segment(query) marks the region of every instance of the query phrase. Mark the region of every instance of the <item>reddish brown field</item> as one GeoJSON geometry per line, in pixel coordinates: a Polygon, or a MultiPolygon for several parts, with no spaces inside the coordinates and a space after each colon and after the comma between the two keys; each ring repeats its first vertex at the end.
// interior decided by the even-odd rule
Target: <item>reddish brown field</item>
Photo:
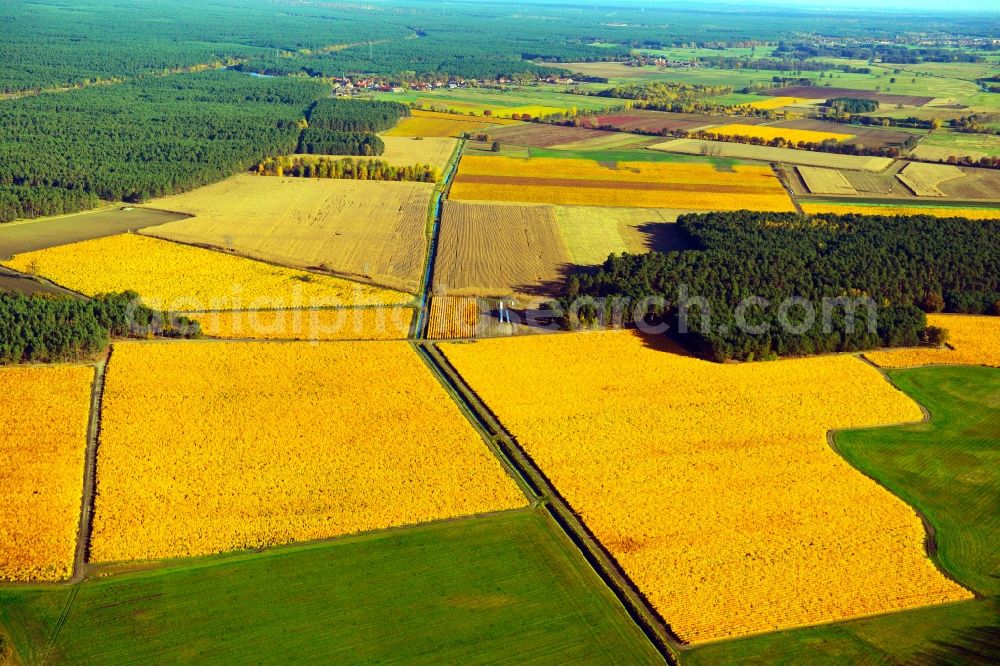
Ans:
{"type": "Polygon", "coordinates": [[[733,118],[700,114],[691,114],[636,110],[625,112],[600,116],[596,119],[599,125],[608,125],[620,128],[627,131],[642,131],[653,132],[681,130],[692,130],[711,125],[728,124],[738,122],[746,124],[757,124],[768,122],[765,118],[733,118]]]}
{"type": "Polygon", "coordinates": [[[611,132],[578,127],[574,127],[536,123],[525,123],[525,124],[500,127],[489,132],[490,137],[503,143],[511,143],[522,146],[539,147],[547,147],[615,135],[611,132]]]}
{"type": "Polygon", "coordinates": [[[911,135],[905,132],[876,128],[842,124],[819,120],[799,119],[775,123],[773,127],[783,127],[792,129],[850,134],[855,136],[844,143],[859,144],[868,147],[878,148],[902,145],[911,135]]]}
{"type": "Polygon", "coordinates": [[[771,96],[780,96],[797,97],[809,99],[827,99],[835,97],[847,97],[861,99],[875,99],[882,103],[889,105],[900,104],[910,106],[921,106],[933,100],[933,97],[877,93],[872,91],[843,88],[811,86],[794,86],[767,90],[762,93],[771,96]]]}

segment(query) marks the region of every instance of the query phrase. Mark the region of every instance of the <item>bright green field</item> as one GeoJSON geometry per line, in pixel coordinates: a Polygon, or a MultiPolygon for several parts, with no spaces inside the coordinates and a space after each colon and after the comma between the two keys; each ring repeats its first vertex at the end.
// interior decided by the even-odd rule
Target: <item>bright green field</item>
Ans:
{"type": "Polygon", "coordinates": [[[199,560],[190,565],[123,574],[68,587],[0,590],[0,617],[25,663],[41,663],[49,637],[55,636],[46,663],[90,664],[209,663],[527,663],[655,663],[659,655],[557,526],[541,509],[377,533],[341,541],[199,560]]]}
{"type": "Polygon", "coordinates": [[[874,663],[997,663],[1000,659],[1000,631],[987,629],[1000,626],[1000,480],[1000,370],[977,367],[933,367],[889,372],[894,383],[930,410],[931,422],[898,427],[840,432],[835,439],[837,448],[845,458],[921,511],[936,529],[939,563],[960,582],[984,595],[983,599],[819,627],[800,629],[702,647],[686,653],[683,664],[776,663],[820,663],[843,664],[874,663]],[[977,653],[989,656],[977,662],[971,657],[977,653]]]}
{"type": "Polygon", "coordinates": [[[959,152],[964,151],[972,151],[976,153],[981,153],[991,156],[1000,156],[1000,136],[984,134],[955,132],[941,129],[930,133],[921,141],[922,145],[936,146],[955,149],[959,152]]]}

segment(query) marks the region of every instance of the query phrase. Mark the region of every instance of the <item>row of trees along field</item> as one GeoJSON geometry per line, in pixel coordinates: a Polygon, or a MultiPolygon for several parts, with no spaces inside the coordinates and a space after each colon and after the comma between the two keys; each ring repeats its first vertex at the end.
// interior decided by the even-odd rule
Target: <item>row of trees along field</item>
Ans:
{"type": "Polygon", "coordinates": [[[0,106],[0,180],[6,208],[34,214],[66,211],[94,201],[89,197],[134,202],[201,186],[249,169],[265,157],[294,152],[299,138],[301,121],[308,108],[329,89],[322,84],[302,79],[260,79],[229,71],[216,71],[144,80],[4,101],[0,106]]]}
{"type": "Polygon", "coordinates": [[[90,300],[39,295],[30,296],[0,293],[0,364],[62,362],[79,360],[92,356],[106,347],[111,338],[160,336],[179,338],[201,337],[200,324],[183,317],[169,318],[138,303],[138,295],[132,291],[123,293],[102,295],[90,300]]]}
{"type": "Polygon", "coordinates": [[[439,172],[436,167],[426,164],[419,164],[407,166],[394,166],[382,160],[324,157],[288,157],[270,158],[261,162],[257,168],[257,173],[261,175],[293,177],[320,178],[385,181],[408,181],[434,183],[439,177],[439,172]]]}
{"type": "Polygon", "coordinates": [[[562,324],[569,329],[599,323],[617,309],[627,322],[643,316],[669,323],[681,342],[700,355],[720,361],[867,349],[883,346],[917,345],[926,326],[924,310],[1000,314],[1000,227],[996,221],[974,221],[958,218],[833,215],[804,216],[792,213],[739,212],[692,214],[679,217],[677,226],[694,249],[661,253],[612,255],[598,271],[581,271],[569,277],[559,303],[566,311],[562,324]],[[824,326],[820,303],[824,297],[870,297],[877,305],[877,330],[869,330],[862,307],[852,333],[844,308],[834,308],[830,327],[824,326]],[[678,289],[683,285],[691,296],[705,299],[709,309],[689,308],[688,334],[678,333],[678,289]],[[810,324],[804,307],[792,306],[783,316],[804,330],[792,332],[781,326],[781,303],[791,297],[803,297],[815,306],[816,319],[810,324]],[[768,299],[743,310],[748,326],[766,325],[763,333],[739,325],[740,305],[748,296],[768,299]],[[662,297],[671,303],[665,307],[638,305],[647,297],[662,297]],[[579,299],[583,296],[595,297],[595,303],[579,299]],[[569,310],[575,301],[579,315],[569,310]]]}
{"type": "Polygon", "coordinates": [[[839,154],[897,158],[906,150],[913,148],[918,143],[918,137],[910,135],[901,146],[867,146],[829,139],[817,142],[790,140],[779,136],[772,139],[742,135],[718,134],[710,130],[687,130],[681,129],[667,132],[671,136],[713,141],[796,149],[839,154]]]}

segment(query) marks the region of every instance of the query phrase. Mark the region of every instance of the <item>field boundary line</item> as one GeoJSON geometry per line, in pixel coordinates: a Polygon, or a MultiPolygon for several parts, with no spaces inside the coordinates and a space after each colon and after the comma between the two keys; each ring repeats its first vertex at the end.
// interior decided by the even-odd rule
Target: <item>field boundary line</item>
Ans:
{"type": "Polygon", "coordinates": [[[466,139],[459,139],[447,164],[440,183],[436,186],[429,203],[428,216],[426,263],[417,296],[418,311],[413,323],[412,337],[416,339],[425,339],[429,321],[429,306],[434,275],[434,266],[436,259],[444,204],[450,190],[452,180],[456,174],[466,143],[466,139]]]}
{"type": "MultiPolygon", "coordinates": [[[[925,554],[944,577],[973,594],[976,601],[988,598],[979,591],[960,581],[946,568],[938,556],[937,538],[938,528],[922,510],[884,482],[857,466],[851,458],[843,453],[837,442],[838,433],[880,429],[890,429],[918,425],[932,425],[935,421],[933,413],[922,403],[901,388],[885,370],[862,355],[854,355],[862,362],[872,367],[897,391],[918,405],[923,415],[921,420],[879,426],[837,429],[827,432],[827,443],[837,456],[858,472],[874,482],[912,510],[919,518],[925,531],[924,548],[925,554]]],[[[931,604],[920,608],[940,606],[969,600],[960,600],[938,604],[931,604]]],[[[920,366],[916,368],[906,368],[896,369],[906,371],[917,370],[928,366],[920,366]]],[[[961,367],[959,366],[938,366],[942,367],[961,367]]]]}
{"type": "Polygon", "coordinates": [[[622,607],[668,664],[676,664],[681,642],[613,557],[587,527],[533,460],[477,394],[468,386],[434,342],[422,344],[429,359],[438,367],[440,374],[451,386],[452,394],[456,394],[476,412],[476,418],[482,421],[493,435],[493,440],[508,465],[512,466],[538,490],[542,502],[554,520],[576,546],[595,572],[618,599],[622,607]]]}
{"type": "Polygon", "coordinates": [[[94,503],[96,496],[96,475],[97,453],[101,415],[107,368],[112,352],[110,347],[104,357],[95,366],[95,376],[92,386],[86,450],[80,514],[72,577],[69,582],[78,583],[86,577],[87,569],[87,558],[89,553],[94,511],[94,503]]]}

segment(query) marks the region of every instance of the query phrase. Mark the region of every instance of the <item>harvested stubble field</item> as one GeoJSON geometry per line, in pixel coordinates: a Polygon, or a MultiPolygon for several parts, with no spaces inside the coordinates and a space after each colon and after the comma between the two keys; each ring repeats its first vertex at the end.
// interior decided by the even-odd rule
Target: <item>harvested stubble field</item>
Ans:
{"type": "Polygon", "coordinates": [[[520,123],[509,119],[491,118],[428,111],[412,110],[412,117],[404,118],[396,127],[383,134],[389,137],[457,137],[466,132],[476,132],[486,130],[501,125],[520,123]]]}
{"type": "Polygon", "coordinates": [[[168,240],[235,251],[241,255],[298,268],[322,268],[333,273],[412,293],[417,290],[423,267],[426,244],[425,233],[428,207],[434,185],[427,183],[356,181],[350,180],[265,177],[246,174],[190,192],[157,200],[150,206],[187,212],[195,217],[143,230],[143,234],[168,240]]]}
{"type": "Polygon", "coordinates": [[[21,255],[6,263],[8,267],[24,272],[34,272],[70,289],[88,295],[135,290],[146,304],[155,309],[174,311],[264,309],[405,304],[413,300],[411,295],[327,276],[285,268],[228,254],[133,234],[97,239],[21,255]]]}
{"type": "Polygon", "coordinates": [[[308,340],[325,341],[348,340],[399,340],[408,339],[414,316],[414,309],[409,307],[368,307],[354,308],[242,311],[225,311],[206,313],[184,313],[199,322],[205,335],[216,338],[274,340],[308,340]]]}
{"type": "Polygon", "coordinates": [[[480,316],[479,300],[475,297],[433,296],[431,303],[431,307],[427,333],[428,339],[451,339],[472,338],[476,337],[478,329],[480,316]]]}
{"type": "Polygon", "coordinates": [[[856,125],[847,125],[826,121],[810,119],[797,119],[793,120],[781,121],[768,126],[782,129],[787,128],[828,133],[845,133],[853,136],[845,142],[851,144],[860,144],[867,147],[888,147],[901,145],[912,135],[906,132],[856,125]]]}
{"type": "Polygon", "coordinates": [[[444,205],[439,248],[436,259],[434,275],[434,292],[447,295],[505,295],[551,293],[560,282],[572,260],[560,234],[554,206],[495,203],[465,203],[449,200],[444,205]]]}
{"type": "Polygon", "coordinates": [[[932,101],[933,97],[910,95],[900,95],[879,93],[872,91],[844,88],[812,86],[793,86],[773,89],[762,92],[766,95],[799,97],[809,99],[827,99],[844,97],[862,99],[874,99],[887,106],[894,106],[898,104],[906,106],[921,106],[932,101]]]}
{"type": "Polygon", "coordinates": [[[637,131],[657,133],[664,131],[685,130],[693,130],[733,122],[741,122],[749,124],[764,123],[766,119],[743,118],[737,117],[729,119],[715,115],[664,112],[640,110],[633,110],[625,112],[597,116],[597,124],[616,127],[626,131],[637,131]]]}
{"type": "Polygon", "coordinates": [[[619,133],[576,127],[535,123],[525,123],[521,124],[495,128],[489,132],[490,137],[502,143],[511,143],[517,145],[535,147],[550,147],[573,142],[578,142],[601,138],[617,137],[619,133]]]}
{"type": "Polygon", "coordinates": [[[91,558],[99,562],[183,557],[329,537],[427,521],[525,507],[527,499],[409,345],[403,342],[309,343],[190,343],[119,343],[114,346],[108,370],[102,413],[91,558]]]}
{"type": "Polygon", "coordinates": [[[945,197],[944,193],[938,186],[946,181],[962,178],[966,175],[959,167],[951,165],[943,165],[914,162],[909,164],[898,173],[896,177],[917,196],[926,197],[945,197]]]}
{"type": "Polygon", "coordinates": [[[0,402],[0,459],[4,460],[0,477],[4,498],[0,515],[0,580],[33,581],[54,581],[68,578],[72,571],[81,506],[87,433],[94,368],[82,366],[55,366],[51,367],[10,367],[0,369],[0,384],[6,388],[0,402]]]}
{"type": "Polygon", "coordinates": [[[661,343],[628,331],[559,336],[539,336],[440,345],[445,355],[511,432],[680,638],[695,643],[971,598],[971,594],[942,575],[924,552],[925,530],[913,509],[839,458],[827,441],[828,430],[922,420],[920,407],[890,385],[878,371],[854,357],[842,356],[724,366],[665,351],[661,343]]]}
{"type": "Polygon", "coordinates": [[[943,192],[946,197],[953,198],[1000,200],[1000,170],[980,168],[962,167],[963,177],[944,181],[938,184],[938,188],[943,192]]]}
{"type": "Polygon", "coordinates": [[[856,195],[857,191],[839,170],[805,166],[799,165],[796,169],[809,192],[815,194],[856,195]]]}
{"type": "Polygon", "coordinates": [[[836,168],[879,172],[890,166],[893,160],[889,158],[858,156],[736,143],[707,141],[694,139],[677,139],[649,146],[650,149],[683,154],[725,157],[831,168],[836,168]]]}
{"type": "Polygon", "coordinates": [[[927,319],[929,325],[944,328],[949,332],[948,348],[922,348],[886,350],[866,353],[864,357],[883,368],[904,368],[935,364],[1000,366],[1000,316],[982,316],[951,314],[928,314],[927,319]]]}
{"type": "Polygon", "coordinates": [[[621,162],[611,165],[591,160],[540,158],[524,159],[504,157],[464,156],[450,192],[452,199],[478,201],[514,201],[518,202],[644,208],[666,208],[700,210],[730,210],[793,211],[791,200],[772,171],[768,167],[739,165],[723,172],[708,164],[687,163],[621,162]]]}
{"type": "Polygon", "coordinates": [[[692,211],[682,210],[557,206],[556,212],[559,228],[574,263],[581,266],[599,265],[604,263],[610,254],[676,250],[685,247],[674,223],[678,215],[692,211]]]}
{"type": "Polygon", "coordinates": [[[830,213],[837,214],[882,215],[928,215],[945,218],[952,217],[961,217],[976,220],[1000,220],[1000,208],[947,206],[931,206],[909,205],[908,203],[890,204],[850,202],[812,201],[799,200],[803,212],[810,214],[830,213]]]}
{"type": "MultiPolygon", "coordinates": [[[[455,149],[458,140],[450,137],[429,136],[425,137],[397,136],[381,136],[386,149],[382,155],[369,157],[348,155],[328,156],[335,158],[348,158],[360,160],[378,160],[386,162],[393,166],[404,167],[420,164],[429,164],[443,171],[455,149]]],[[[306,158],[310,157],[301,154],[300,158],[306,158]]]]}

